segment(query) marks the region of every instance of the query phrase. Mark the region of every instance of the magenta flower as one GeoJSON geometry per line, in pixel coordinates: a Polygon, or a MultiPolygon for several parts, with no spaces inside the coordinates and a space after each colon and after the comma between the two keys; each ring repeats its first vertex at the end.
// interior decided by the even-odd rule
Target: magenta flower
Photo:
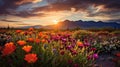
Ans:
{"type": "Polygon", "coordinates": [[[92,59],[92,56],[90,55],[88,56],[87,57],[88,60],[92,59]]]}
{"type": "Polygon", "coordinates": [[[72,46],[70,45],[66,47],[68,48],[66,49],[71,50],[72,46]]]}
{"type": "Polygon", "coordinates": [[[86,46],[90,46],[90,43],[87,42],[83,44],[86,46]]]}
{"type": "Polygon", "coordinates": [[[61,51],[60,54],[63,55],[66,53],[63,51],[61,51]]]}
{"type": "Polygon", "coordinates": [[[95,48],[91,48],[90,51],[94,51],[98,49],[95,48]]]}
{"type": "Polygon", "coordinates": [[[93,58],[96,59],[98,58],[98,54],[93,54],[93,58]]]}
{"type": "Polygon", "coordinates": [[[78,64],[74,64],[73,67],[79,67],[79,65],[78,64]]]}
{"type": "Polygon", "coordinates": [[[72,54],[72,55],[76,55],[77,53],[77,51],[75,50],[71,50],[72,54]]]}
{"type": "Polygon", "coordinates": [[[68,60],[68,64],[72,64],[74,62],[72,60],[68,60]]]}

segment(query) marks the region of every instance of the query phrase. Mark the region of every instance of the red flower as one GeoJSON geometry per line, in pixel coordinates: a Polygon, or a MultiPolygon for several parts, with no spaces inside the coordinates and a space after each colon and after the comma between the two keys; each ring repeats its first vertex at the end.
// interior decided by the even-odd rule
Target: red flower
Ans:
{"type": "Polygon", "coordinates": [[[2,52],[2,56],[5,56],[10,54],[14,52],[16,48],[16,46],[11,42],[6,44],[5,45],[5,46],[2,52]]]}
{"type": "Polygon", "coordinates": [[[34,28],[30,27],[32,28],[27,29],[30,31],[34,31],[34,28]]]}
{"type": "Polygon", "coordinates": [[[17,43],[21,46],[25,45],[27,43],[25,41],[21,40],[20,39],[17,43]]]}
{"type": "Polygon", "coordinates": [[[43,33],[41,32],[37,35],[40,37],[44,36],[43,35],[43,33]]]}
{"type": "Polygon", "coordinates": [[[120,52],[115,55],[118,57],[120,57],[120,52]]]}
{"type": "Polygon", "coordinates": [[[28,38],[27,41],[30,42],[34,42],[34,39],[32,38],[28,38]]]}
{"type": "Polygon", "coordinates": [[[79,67],[79,65],[77,63],[72,66],[74,67],[79,67]]]}
{"type": "Polygon", "coordinates": [[[32,35],[34,33],[31,31],[27,33],[30,35],[32,35]]]}
{"type": "Polygon", "coordinates": [[[75,50],[71,50],[72,55],[76,55],[77,53],[77,51],[75,50]]]}
{"type": "Polygon", "coordinates": [[[62,50],[61,52],[60,50],[60,54],[63,55],[66,53],[62,50]]]}
{"type": "Polygon", "coordinates": [[[88,56],[87,57],[88,60],[92,59],[92,56],[90,55],[88,56]]]}
{"type": "Polygon", "coordinates": [[[83,43],[78,41],[77,44],[79,47],[83,47],[84,46],[83,43]]]}
{"type": "Polygon", "coordinates": [[[40,39],[35,39],[35,42],[38,43],[40,42],[40,39]]]}
{"type": "Polygon", "coordinates": [[[48,39],[48,36],[46,35],[44,35],[43,38],[48,39]]]}
{"type": "Polygon", "coordinates": [[[94,51],[98,49],[95,48],[91,48],[90,51],[94,51]]]}
{"type": "Polygon", "coordinates": [[[41,41],[42,43],[46,43],[48,41],[46,39],[42,39],[41,41]]]}
{"type": "Polygon", "coordinates": [[[28,46],[24,46],[22,49],[26,52],[30,52],[32,48],[32,46],[26,45],[28,46]]]}
{"type": "Polygon", "coordinates": [[[21,33],[23,31],[21,30],[16,30],[16,33],[21,33]]]}
{"type": "Polygon", "coordinates": [[[29,63],[35,63],[36,62],[38,58],[37,59],[37,54],[32,54],[34,53],[30,54],[26,54],[24,60],[28,62],[29,63]]]}
{"type": "Polygon", "coordinates": [[[0,51],[1,51],[3,47],[1,45],[0,47],[0,51]]]}
{"type": "Polygon", "coordinates": [[[74,62],[72,60],[68,60],[68,64],[72,64],[74,62]]]}

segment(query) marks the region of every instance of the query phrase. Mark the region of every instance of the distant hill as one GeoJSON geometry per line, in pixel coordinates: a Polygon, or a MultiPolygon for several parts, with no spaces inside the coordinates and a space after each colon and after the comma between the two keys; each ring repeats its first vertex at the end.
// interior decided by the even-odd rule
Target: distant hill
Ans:
{"type": "Polygon", "coordinates": [[[66,21],[59,22],[59,23],[55,25],[42,26],[40,25],[32,26],[22,27],[25,28],[34,27],[35,28],[39,28],[52,29],[58,29],[56,28],[61,29],[70,29],[79,28],[84,29],[97,28],[111,28],[120,29],[120,24],[115,22],[107,22],[97,21],[99,22],[91,21],[84,21],[80,20],[78,21],[74,21],[64,20],[66,21]]]}
{"type": "Polygon", "coordinates": [[[83,20],[76,21],[72,21],[67,20],[60,22],[56,25],[50,25],[43,28],[52,28],[65,29],[70,29],[79,28],[84,29],[97,28],[111,28],[120,29],[120,24],[115,22],[107,22],[97,21],[99,22],[91,21],[81,21],[83,20]]]}
{"type": "Polygon", "coordinates": [[[31,27],[36,28],[36,29],[43,28],[43,26],[41,25],[36,25],[32,26],[24,26],[19,28],[27,29],[31,27]]]}

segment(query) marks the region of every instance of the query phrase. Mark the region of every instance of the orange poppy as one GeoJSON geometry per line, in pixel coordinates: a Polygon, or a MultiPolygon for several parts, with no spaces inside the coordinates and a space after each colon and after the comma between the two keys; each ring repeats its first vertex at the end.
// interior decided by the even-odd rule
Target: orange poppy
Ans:
{"type": "Polygon", "coordinates": [[[33,46],[26,45],[28,46],[24,46],[22,49],[26,52],[27,52],[27,53],[31,51],[32,47],[33,46]]]}
{"type": "Polygon", "coordinates": [[[34,42],[34,39],[32,38],[28,38],[27,41],[32,42],[34,42]]]}
{"type": "Polygon", "coordinates": [[[30,27],[32,28],[27,29],[30,31],[34,31],[34,28],[30,27]]]}
{"type": "Polygon", "coordinates": [[[83,47],[83,43],[79,41],[78,40],[77,44],[79,47],[83,47]]]}
{"type": "Polygon", "coordinates": [[[30,35],[32,35],[34,33],[31,31],[27,33],[30,35]]]}
{"type": "Polygon", "coordinates": [[[28,62],[29,63],[35,63],[36,62],[38,58],[37,59],[37,54],[32,54],[34,53],[30,54],[26,54],[24,60],[28,62]]]}
{"type": "Polygon", "coordinates": [[[39,32],[38,36],[41,37],[43,36],[43,33],[41,32],[39,32]]]}
{"type": "Polygon", "coordinates": [[[24,32],[19,33],[22,35],[26,33],[24,32]]]}
{"type": "Polygon", "coordinates": [[[35,42],[38,43],[40,42],[40,39],[36,38],[38,39],[35,39],[35,42]]]}
{"type": "Polygon", "coordinates": [[[49,37],[46,35],[44,35],[43,38],[47,39],[49,37]]]}
{"type": "Polygon", "coordinates": [[[23,40],[19,40],[17,43],[21,46],[25,45],[26,43],[27,42],[23,40]]]}
{"type": "Polygon", "coordinates": [[[10,43],[6,43],[4,49],[3,47],[2,56],[4,56],[8,55],[14,52],[16,48],[16,47],[11,41],[10,43]]]}
{"type": "Polygon", "coordinates": [[[21,30],[16,30],[16,33],[21,33],[23,31],[21,30]]]}
{"type": "Polygon", "coordinates": [[[48,42],[44,39],[42,39],[41,42],[43,43],[48,42]]]}

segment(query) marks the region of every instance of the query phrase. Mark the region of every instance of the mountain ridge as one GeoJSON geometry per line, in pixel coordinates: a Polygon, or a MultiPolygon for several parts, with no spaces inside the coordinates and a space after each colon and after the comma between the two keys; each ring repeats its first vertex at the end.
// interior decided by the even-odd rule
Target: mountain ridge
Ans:
{"type": "MultiPolygon", "coordinates": [[[[120,24],[116,22],[110,22],[96,21],[98,22],[94,21],[84,21],[80,20],[76,21],[65,20],[58,23],[59,24],[48,25],[46,26],[38,25],[26,27],[26,28],[33,27],[39,29],[39,28],[52,29],[58,28],[59,29],[70,29],[79,28],[83,29],[96,28],[107,28],[105,27],[111,28],[120,29],[120,24]]],[[[25,27],[24,26],[24,28],[25,28],[25,27]]]]}

